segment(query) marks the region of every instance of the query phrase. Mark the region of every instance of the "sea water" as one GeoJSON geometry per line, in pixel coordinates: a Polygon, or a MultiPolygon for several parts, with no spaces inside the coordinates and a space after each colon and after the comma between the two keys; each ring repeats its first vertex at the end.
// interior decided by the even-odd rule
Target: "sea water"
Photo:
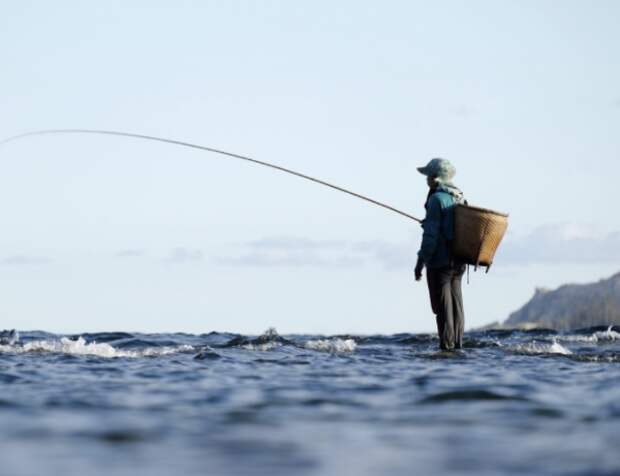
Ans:
{"type": "Polygon", "coordinates": [[[278,335],[272,328],[260,337],[213,332],[200,335],[172,334],[86,333],[62,336],[42,332],[0,333],[0,475],[216,475],[498,475],[620,475],[620,329],[603,327],[562,334],[547,330],[526,332],[505,330],[466,333],[464,351],[439,352],[437,336],[426,334],[355,336],[278,335]]]}

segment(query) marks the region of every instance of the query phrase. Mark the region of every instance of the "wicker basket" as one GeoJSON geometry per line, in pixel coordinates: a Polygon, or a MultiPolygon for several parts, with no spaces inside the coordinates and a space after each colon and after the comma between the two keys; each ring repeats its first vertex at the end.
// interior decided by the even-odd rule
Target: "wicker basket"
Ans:
{"type": "Polygon", "coordinates": [[[491,210],[460,204],[455,207],[454,216],[454,238],[452,242],[452,249],[454,256],[473,266],[486,266],[488,271],[493,262],[494,255],[506,231],[508,224],[508,215],[491,210]]]}

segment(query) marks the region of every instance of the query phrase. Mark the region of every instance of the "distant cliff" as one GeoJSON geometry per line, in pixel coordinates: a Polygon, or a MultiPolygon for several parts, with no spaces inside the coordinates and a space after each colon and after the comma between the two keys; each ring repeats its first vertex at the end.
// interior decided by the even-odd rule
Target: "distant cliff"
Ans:
{"type": "Polygon", "coordinates": [[[521,327],[536,326],[555,329],[562,331],[600,325],[620,325],[620,272],[609,278],[595,283],[580,285],[564,285],[555,290],[537,289],[533,298],[520,309],[510,315],[508,319],[504,322],[503,327],[521,327]]]}

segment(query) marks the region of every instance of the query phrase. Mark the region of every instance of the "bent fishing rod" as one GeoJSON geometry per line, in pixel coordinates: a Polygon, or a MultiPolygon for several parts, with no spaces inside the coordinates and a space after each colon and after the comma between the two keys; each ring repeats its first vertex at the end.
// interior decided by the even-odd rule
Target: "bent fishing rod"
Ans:
{"type": "Polygon", "coordinates": [[[117,136],[161,142],[205,151],[228,157],[242,160],[267,167],[299,177],[339,191],[361,199],[399,214],[422,224],[422,220],[386,204],[344,188],[276,164],[258,160],[250,157],[218,149],[182,141],[154,136],[127,132],[107,130],[81,129],[49,129],[28,132],[10,137],[0,142],[0,146],[13,141],[31,136],[57,134],[92,134],[117,136]]]}

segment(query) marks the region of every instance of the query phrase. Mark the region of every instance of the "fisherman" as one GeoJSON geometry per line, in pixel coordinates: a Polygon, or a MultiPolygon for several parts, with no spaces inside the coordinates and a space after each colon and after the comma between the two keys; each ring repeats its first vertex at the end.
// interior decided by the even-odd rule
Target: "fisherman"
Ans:
{"type": "Polygon", "coordinates": [[[424,232],[415,270],[415,280],[420,281],[425,266],[432,311],[436,317],[440,348],[444,350],[462,349],[462,340],[464,329],[464,313],[461,284],[466,265],[452,255],[450,244],[454,231],[454,208],[456,204],[464,202],[463,193],[452,182],[456,170],[449,161],[441,158],[433,158],[426,166],[416,169],[426,177],[429,190],[425,204],[426,216],[422,223],[424,232]]]}

